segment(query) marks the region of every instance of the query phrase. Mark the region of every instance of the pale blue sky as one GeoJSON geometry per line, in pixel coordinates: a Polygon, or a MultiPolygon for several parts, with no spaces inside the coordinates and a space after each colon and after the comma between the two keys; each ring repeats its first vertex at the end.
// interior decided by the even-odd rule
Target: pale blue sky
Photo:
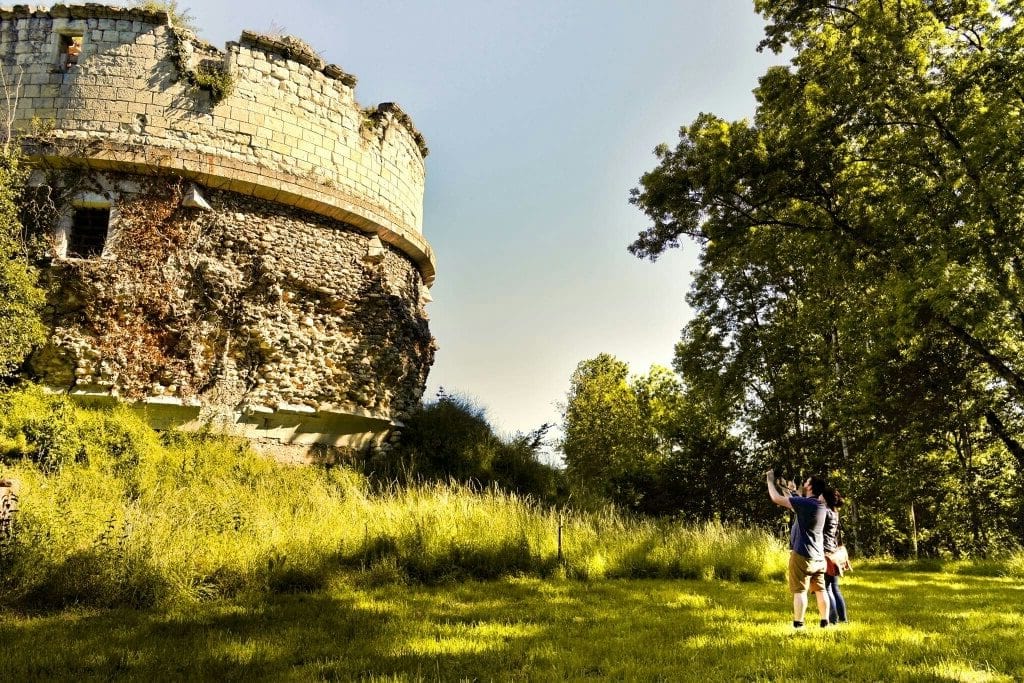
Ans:
{"type": "Polygon", "coordinates": [[[438,276],[432,291],[431,328],[440,346],[427,389],[429,397],[440,387],[473,397],[502,432],[529,431],[544,422],[557,422],[571,373],[579,361],[606,351],[629,363],[634,372],[645,372],[651,363],[670,364],[673,347],[689,314],[684,301],[696,255],[677,251],[654,264],[637,260],[625,249],[647,222],[627,200],[640,175],[654,165],[653,148],[661,142],[675,143],[678,129],[704,110],[732,119],[752,116],[756,78],[779,57],[755,52],[763,28],[750,0],[439,0],[424,3],[411,0],[265,1],[183,0],[208,40],[221,47],[245,30],[279,30],[301,38],[359,80],[355,95],[363,106],[395,100],[412,118],[429,143],[423,232],[437,253],[438,276]]]}

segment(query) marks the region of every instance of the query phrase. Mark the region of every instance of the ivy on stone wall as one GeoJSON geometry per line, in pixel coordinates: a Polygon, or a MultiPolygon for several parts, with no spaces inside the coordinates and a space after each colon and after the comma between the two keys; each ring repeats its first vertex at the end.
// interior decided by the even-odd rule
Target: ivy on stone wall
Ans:
{"type": "MultiPolygon", "coordinates": [[[[81,193],[106,194],[117,213],[107,244],[109,258],[87,259],[57,258],[46,272],[51,289],[48,317],[53,341],[33,357],[33,367],[45,384],[118,394],[131,399],[151,397],[198,398],[203,406],[235,407],[244,404],[274,408],[281,404],[332,409],[349,407],[399,419],[417,405],[435,349],[419,297],[422,281],[414,264],[390,247],[382,260],[366,260],[368,236],[321,217],[228,192],[203,190],[214,212],[181,206],[187,181],[158,175],[148,176],[56,169],[45,187],[56,188],[46,201],[65,206],[81,193]]],[[[50,216],[46,230],[52,232],[60,211],[40,211],[50,216]]]]}
{"type": "Polygon", "coordinates": [[[80,381],[114,385],[126,396],[136,398],[154,393],[154,385],[173,388],[169,393],[187,396],[194,394],[209,375],[211,361],[196,354],[181,354],[181,347],[192,347],[193,326],[189,325],[192,306],[183,304],[182,291],[189,287],[173,264],[190,259],[186,254],[199,238],[194,225],[179,209],[182,192],[180,181],[166,181],[146,193],[120,202],[117,233],[112,237],[117,254],[117,262],[100,259],[62,261],[54,265],[64,287],[80,290],[71,298],[80,302],[76,317],[89,332],[95,353],[88,355],[74,370],[80,381]]]}

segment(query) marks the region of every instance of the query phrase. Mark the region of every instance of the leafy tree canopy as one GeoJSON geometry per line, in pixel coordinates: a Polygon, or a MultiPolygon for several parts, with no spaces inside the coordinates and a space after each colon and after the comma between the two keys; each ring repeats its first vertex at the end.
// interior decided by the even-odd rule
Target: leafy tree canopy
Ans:
{"type": "MultiPolygon", "coordinates": [[[[696,312],[676,350],[676,366],[690,392],[716,414],[735,421],[754,456],[799,471],[829,471],[862,501],[903,506],[930,495],[934,510],[944,505],[934,486],[939,474],[956,478],[972,500],[980,500],[982,470],[1024,473],[1024,288],[1024,10],[1019,2],[1005,0],[755,0],[768,25],[760,48],[794,51],[790,65],[770,68],[759,81],[754,121],[728,121],[706,113],[681,130],[678,145],[657,148],[658,166],[643,176],[631,199],[652,221],[629,248],[636,256],[654,259],[668,249],[696,243],[701,261],[689,298],[696,312]],[[899,478],[916,466],[936,477],[910,486],[899,478]]],[[[877,528],[907,517],[890,509],[877,528]]]]}

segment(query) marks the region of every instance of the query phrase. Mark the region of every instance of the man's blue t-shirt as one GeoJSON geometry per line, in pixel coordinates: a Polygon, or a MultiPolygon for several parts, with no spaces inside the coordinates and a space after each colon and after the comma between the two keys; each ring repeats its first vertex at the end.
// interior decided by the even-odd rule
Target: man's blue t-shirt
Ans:
{"type": "Polygon", "coordinates": [[[796,515],[791,529],[791,549],[800,555],[812,560],[824,560],[823,543],[823,529],[825,525],[827,506],[816,498],[793,496],[789,500],[796,515]]]}

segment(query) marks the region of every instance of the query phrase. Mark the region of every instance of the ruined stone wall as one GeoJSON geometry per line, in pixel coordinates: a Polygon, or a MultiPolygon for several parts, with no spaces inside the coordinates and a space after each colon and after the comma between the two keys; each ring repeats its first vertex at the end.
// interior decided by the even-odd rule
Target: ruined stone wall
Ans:
{"type": "Polygon", "coordinates": [[[417,264],[428,284],[434,277],[434,257],[421,232],[425,144],[407,116],[396,105],[386,104],[365,110],[355,101],[355,78],[326,63],[300,41],[246,32],[222,52],[167,24],[166,14],[116,8],[58,5],[48,10],[22,6],[0,12],[0,57],[10,82],[20,79],[21,94],[12,123],[23,132],[35,125],[46,128],[48,144],[33,151],[55,164],[80,155],[93,166],[128,171],[155,167],[182,173],[211,186],[257,196],[319,213],[376,234],[404,252],[417,264]],[[209,90],[195,84],[195,74],[222,72],[231,80],[230,93],[218,101],[209,90]],[[81,35],[83,48],[74,67],[60,67],[61,35],[81,35]]]}
{"type": "Polygon", "coordinates": [[[52,331],[51,341],[31,358],[31,368],[45,384],[91,398],[107,395],[149,406],[150,411],[176,411],[170,422],[216,422],[236,425],[238,433],[293,441],[363,445],[341,437],[381,431],[406,414],[421,397],[434,350],[421,297],[426,288],[416,266],[401,252],[352,227],[316,214],[235,193],[208,189],[203,194],[210,211],[181,205],[192,184],[182,179],[56,169],[37,187],[56,210],[83,193],[106,198],[118,215],[102,259],[56,258],[45,272],[50,295],[45,317],[52,331]]]}
{"type": "Polygon", "coordinates": [[[393,103],[362,110],[354,98],[355,78],[324,62],[300,40],[245,32],[222,52],[169,25],[166,13],[114,7],[57,5],[49,9],[22,6],[0,10],[0,64],[18,96],[7,113],[35,168],[28,222],[53,256],[48,269],[50,342],[31,358],[31,367],[43,383],[92,400],[125,400],[143,407],[156,424],[199,425],[212,421],[231,424],[239,433],[298,444],[321,443],[360,447],[380,438],[419,401],[435,351],[424,307],[434,275],[434,256],[421,231],[425,144],[408,117],[393,103]],[[65,245],[76,208],[101,206],[110,211],[101,257],[70,258],[65,245]],[[82,48],[71,64],[62,51],[71,36],[82,48]]]}

